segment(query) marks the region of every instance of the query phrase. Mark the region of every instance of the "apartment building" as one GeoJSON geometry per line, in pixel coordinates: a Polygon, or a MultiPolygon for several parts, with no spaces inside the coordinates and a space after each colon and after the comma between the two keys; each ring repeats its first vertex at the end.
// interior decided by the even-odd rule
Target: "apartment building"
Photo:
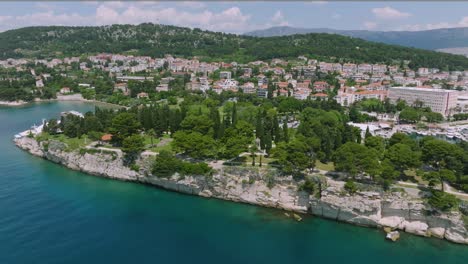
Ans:
{"type": "Polygon", "coordinates": [[[457,91],[452,90],[436,89],[429,88],[407,87],[392,87],[388,89],[388,97],[392,102],[396,102],[399,99],[406,101],[408,104],[412,104],[418,100],[424,103],[424,106],[430,107],[433,112],[437,112],[445,116],[449,115],[452,109],[456,107],[458,94],[457,91]]]}

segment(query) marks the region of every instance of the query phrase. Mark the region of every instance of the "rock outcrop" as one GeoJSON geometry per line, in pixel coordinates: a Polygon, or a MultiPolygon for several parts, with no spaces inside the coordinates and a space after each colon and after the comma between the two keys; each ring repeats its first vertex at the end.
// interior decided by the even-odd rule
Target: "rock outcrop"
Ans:
{"type": "Polygon", "coordinates": [[[299,183],[289,177],[276,178],[274,186],[269,186],[266,174],[271,173],[265,170],[261,172],[243,168],[221,167],[211,177],[201,176],[183,176],[176,174],[168,178],[159,178],[151,175],[150,170],[152,155],[143,155],[137,162],[140,168],[137,172],[123,165],[122,153],[117,150],[83,149],[85,150],[67,152],[64,144],[57,141],[38,142],[32,138],[24,137],[14,140],[17,146],[35,155],[63,165],[72,169],[99,176],[127,181],[134,181],[157,186],[166,189],[188,194],[234,201],[267,207],[271,207],[299,213],[308,213],[330,219],[351,223],[357,225],[373,227],[385,227],[391,230],[402,230],[416,235],[443,238],[453,242],[468,244],[468,233],[460,212],[441,213],[434,210],[424,203],[420,197],[412,197],[407,194],[398,192],[389,193],[377,192],[358,192],[352,195],[347,194],[343,188],[344,182],[327,179],[319,198],[298,190],[299,183]]]}

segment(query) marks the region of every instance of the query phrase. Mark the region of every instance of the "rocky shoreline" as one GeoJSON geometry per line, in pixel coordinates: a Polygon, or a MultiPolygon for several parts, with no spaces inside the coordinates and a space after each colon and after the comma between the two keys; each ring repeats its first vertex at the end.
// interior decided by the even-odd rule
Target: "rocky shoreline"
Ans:
{"type": "Polygon", "coordinates": [[[21,100],[17,101],[0,101],[0,106],[21,106],[26,104],[29,103],[21,100]]]}
{"type": "Polygon", "coordinates": [[[70,95],[58,95],[57,98],[53,99],[44,99],[36,98],[32,101],[25,101],[21,100],[17,101],[0,101],[0,106],[13,107],[15,107],[27,105],[33,103],[55,102],[59,101],[70,102],[84,102],[93,103],[111,106],[122,108],[126,107],[125,106],[109,103],[97,100],[91,99],[87,99],[83,98],[81,94],[72,94],[70,95]]]}
{"type": "Polygon", "coordinates": [[[137,162],[140,168],[137,172],[123,165],[121,152],[97,149],[66,152],[66,145],[58,141],[38,142],[34,138],[22,137],[15,140],[15,144],[20,148],[34,155],[65,166],[71,169],[98,176],[127,181],[140,182],[183,193],[281,209],[298,213],[309,214],[362,226],[400,230],[417,235],[445,239],[454,243],[468,244],[468,232],[460,212],[443,213],[435,211],[419,197],[402,192],[385,193],[377,191],[362,191],[352,195],[347,194],[343,188],[344,183],[327,178],[323,186],[320,198],[298,190],[299,183],[289,177],[276,177],[273,186],[267,184],[275,172],[267,169],[255,170],[247,168],[222,166],[211,176],[183,176],[176,174],[168,178],[159,178],[151,175],[150,166],[153,155],[143,153],[137,162]]]}

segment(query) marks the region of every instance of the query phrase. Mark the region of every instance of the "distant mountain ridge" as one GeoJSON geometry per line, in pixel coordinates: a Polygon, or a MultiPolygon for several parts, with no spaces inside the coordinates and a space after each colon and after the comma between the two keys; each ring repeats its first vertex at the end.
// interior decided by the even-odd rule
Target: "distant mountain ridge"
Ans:
{"type": "Polygon", "coordinates": [[[452,28],[417,31],[379,31],[357,30],[340,30],[325,28],[299,28],[284,26],[279,27],[274,27],[262,30],[258,30],[245,33],[244,35],[260,37],[283,36],[298,34],[321,33],[335,34],[359,38],[370,41],[403,46],[432,50],[452,48],[468,47],[468,27],[460,28],[452,28]]]}

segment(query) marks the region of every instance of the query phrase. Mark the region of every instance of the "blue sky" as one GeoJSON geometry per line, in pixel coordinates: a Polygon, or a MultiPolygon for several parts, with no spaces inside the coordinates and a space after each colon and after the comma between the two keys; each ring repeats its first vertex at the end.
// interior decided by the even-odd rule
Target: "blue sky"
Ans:
{"type": "Polygon", "coordinates": [[[238,33],[275,26],[281,26],[285,25],[297,27],[314,28],[323,27],[341,29],[398,30],[423,30],[427,29],[468,26],[468,2],[394,2],[388,1],[356,2],[334,2],[330,1],[306,2],[281,2],[277,1],[265,2],[228,1],[220,2],[209,1],[205,2],[182,1],[136,2],[100,2],[96,1],[78,2],[50,2],[0,2],[0,31],[28,26],[43,25],[98,25],[121,24],[136,24],[148,22],[200,28],[211,30],[238,33]]]}

